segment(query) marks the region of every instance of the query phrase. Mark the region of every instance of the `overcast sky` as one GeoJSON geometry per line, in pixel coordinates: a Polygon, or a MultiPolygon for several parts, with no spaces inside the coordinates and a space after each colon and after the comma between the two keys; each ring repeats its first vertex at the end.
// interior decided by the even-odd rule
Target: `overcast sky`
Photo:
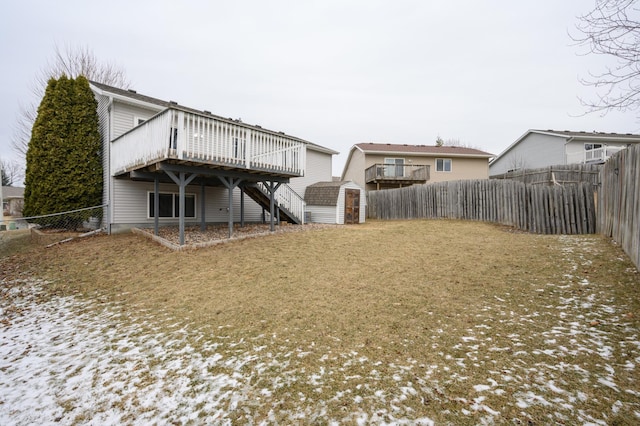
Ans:
{"type": "Polygon", "coordinates": [[[99,59],[123,67],[137,92],[145,94],[284,132],[339,151],[334,160],[333,175],[340,175],[350,147],[361,142],[435,144],[436,138],[453,139],[497,155],[530,128],[638,133],[640,125],[633,114],[611,113],[604,117],[594,114],[584,116],[578,97],[588,98],[594,93],[578,81],[607,63],[604,58],[578,55],[584,49],[574,46],[568,35],[575,28],[576,16],[590,11],[592,0],[484,1],[471,0],[449,1],[325,1],[129,1],[20,1],[7,1],[0,16],[0,55],[4,66],[0,67],[0,158],[16,159],[10,145],[19,104],[32,102],[31,87],[36,73],[50,60],[55,46],[88,46],[99,59]]]}

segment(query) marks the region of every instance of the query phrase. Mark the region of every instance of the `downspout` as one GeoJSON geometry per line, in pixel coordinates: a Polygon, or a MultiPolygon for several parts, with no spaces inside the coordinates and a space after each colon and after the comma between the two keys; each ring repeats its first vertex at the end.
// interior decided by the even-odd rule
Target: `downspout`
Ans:
{"type": "Polygon", "coordinates": [[[106,173],[107,213],[107,233],[111,235],[112,215],[112,208],[113,210],[112,201],[113,199],[111,191],[111,179],[110,168],[111,160],[110,153],[111,139],[111,135],[113,134],[111,114],[112,114],[113,96],[109,96],[109,102],[107,108],[107,130],[108,134],[106,140],[106,153],[107,157],[106,168],[107,168],[106,173]]]}

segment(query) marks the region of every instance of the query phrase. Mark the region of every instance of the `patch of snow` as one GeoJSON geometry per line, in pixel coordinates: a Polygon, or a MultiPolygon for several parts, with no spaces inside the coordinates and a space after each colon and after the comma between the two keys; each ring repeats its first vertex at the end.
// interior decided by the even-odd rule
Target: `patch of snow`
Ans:
{"type": "Polygon", "coordinates": [[[491,389],[491,386],[480,384],[482,385],[474,385],[473,388],[476,392],[480,392],[485,391],[491,389]]]}

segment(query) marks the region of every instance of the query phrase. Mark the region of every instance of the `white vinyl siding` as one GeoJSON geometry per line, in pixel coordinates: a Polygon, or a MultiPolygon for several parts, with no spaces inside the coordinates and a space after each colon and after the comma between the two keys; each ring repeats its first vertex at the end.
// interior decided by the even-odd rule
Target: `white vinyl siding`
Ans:
{"type": "Polygon", "coordinates": [[[565,164],[565,138],[560,136],[531,133],[499,158],[490,164],[490,175],[496,175],[505,173],[511,170],[538,168],[547,167],[551,165],[560,165],[565,164]]]}
{"type": "Polygon", "coordinates": [[[311,206],[307,205],[307,211],[311,213],[311,223],[337,224],[336,206],[311,206]]]}
{"type": "Polygon", "coordinates": [[[330,154],[320,152],[307,148],[306,149],[306,165],[305,176],[290,179],[289,187],[293,188],[302,198],[304,195],[305,188],[313,183],[332,180],[332,155],[330,154]]]}
{"type": "Polygon", "coordinates": [[[153,109],[148,109],[119,102],[114,102],[112,111],[113,123],[113,134],[111,137],[112,140],[120,136],[134,127],[134,120],[142,119],[147,120],[162,110],[159,106],[157,110],[153,109]]]}
{"type": "MultiPolygon", "coordinates": [[[[114,179],[114,212],[113,223],[120,225],[140,226],[153,224],[154,218],[148,216],[148,193],[154,191],[154,184],[150,182],[138,182],[121,179],[114,179]]],[[[228,219],[227,209],[228,205],[228,192],[226,188],[218,187],[207,187],[205,191],[205,220],[210,223],[226,223],[228,219]]],[[[249,197],[245,195],[245,222],[261,222],[262,208],[249,197]]],[[[192,224],[200,223],[201,189],[199,185],[186,186],[186,193],[196,195],[195,208],[196,218],[186,218],[186,222],[192,224]]],[[[233,195],[234,222],[240,221],[240,191],[237,187],[233,195]]],[[[177,184],[163,183],[158,186],[161,193],[178,193],[177,184]]],[[[161,222],[168,223],[177,223],[177,219],[171,218],[160,218],[161,222]]]]}

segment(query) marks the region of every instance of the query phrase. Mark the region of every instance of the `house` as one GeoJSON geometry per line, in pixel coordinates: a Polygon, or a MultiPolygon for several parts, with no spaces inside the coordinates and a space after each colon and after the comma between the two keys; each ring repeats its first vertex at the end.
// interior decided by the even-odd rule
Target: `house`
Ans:
{"type": "Polygon", "coordinates": [[[452,180],[471,179],[488,179],[488,169],[489,159],[494,155],[477,149],[453,146],[440,146],[372,143],[361,143],[353,146],[350,151],[340,180],[348,180],[352,181],[368,190],[375,190],[393,188],[398,188],[409,185],[452,180]]]}
{"type": "Polygon", "coordinates": [[[3,214],[7,216],[18,217],[22,217],[22,211],[24,203],[24,188],[20,187],[4,186],[3,185],[1,195],[2,193],[2,204],[3,214]]]}
{"type": "Polygon", "coordinates": [[[307,207],[307,215],[310,222],[334,224],[355,224],[364,222],[366,214],[366,199],[363,188],[350,181],[329,181],[327,182],[319,182],[311,185],[306,188],[304,197],[307,207]]]}
{"type": "Polygon", "coordinates": [[[160,225],[179,224],[181,240],[184,244],[184,227],[197,224],[202,228],[211,223],[228,223],[231,236],[234,222],[256,222],[268,217],[272,230],[277,219],[303,224],[305,208],[303,196],[305,188],[312,183],[331,180],[331,161],[335,151],[287,134],[244,123],[238,119],[226,118],[184,106],[172,101],[165,101],[140,94],[132,90],[124,90],[94,82],[89,82],[98,104],[99,123],[103,146],[104,203],[103,224],[110,233],[135,227],[154,227],[156,234],[160,225]]]}
{"type": "Polygon", "coordinates": [[[585,132],[546,130],[529,130],[490,162],[490,175],[494,176],[521,169],[541,168],[554,165],[589,163],[594,164],[603,163],[612,155],[632,144],[640,143],[640,135],[593,132],[585,132]]]}

